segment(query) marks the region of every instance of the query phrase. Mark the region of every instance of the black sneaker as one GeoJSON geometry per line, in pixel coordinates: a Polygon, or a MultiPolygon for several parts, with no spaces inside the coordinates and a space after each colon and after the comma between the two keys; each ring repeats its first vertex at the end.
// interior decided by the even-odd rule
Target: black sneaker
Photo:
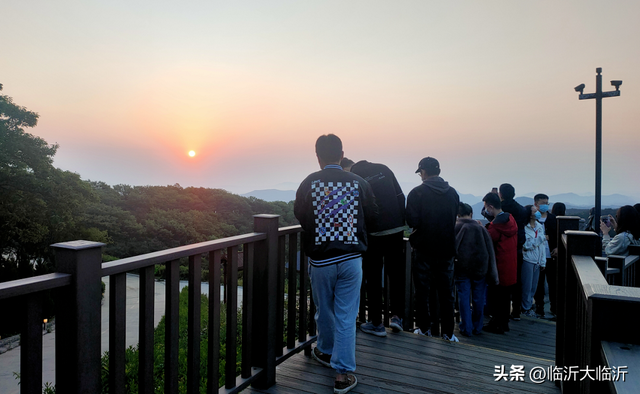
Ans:
{"type": "Polygon", "coordinates": [[[500,327],[490,324],[488,324],[483,327],[483,331],[484,331],[497,334],[504,334],[504,330],[500,327]]]}
{"type": "Polygon", "coordinates": [[[510,315],[510,319],[514,320],[515,321],[519,321],[521,320],[520,313],[513,313],[510,315]]]}
{"type": "Polygon", "coordinates": [[[334,386],[334,394],[341,394],[346,393],[352,389],[357,385],[357,378],[352,374],[347,374],[347,380],[345,381],[335,381],[334,386]]]}
{"type": "Polygon", "coordinates": [[[312,357],[317,361],[324,366],[331,368],[332,368],[330,363],[331,359],[331,355],[322,353],[317,347],[315,347],[312,352],[312,357]]]}
{"type": "Polygon", "coordinates": [[[391,319],[390,328],[395,332],[403,331],[403,320],[398,317],[394,315],[391,319]]]}

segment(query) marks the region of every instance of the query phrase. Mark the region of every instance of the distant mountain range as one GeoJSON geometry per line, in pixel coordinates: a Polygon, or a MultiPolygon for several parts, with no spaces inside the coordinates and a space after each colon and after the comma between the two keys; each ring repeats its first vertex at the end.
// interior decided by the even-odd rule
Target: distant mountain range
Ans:
{"type": "MultiPolygon", "coordinates": [[[[563,193],[550,196],[550,204],[557,202],[563,202],[569,208],[588,209],[595,205],[595,196],[583,196],[573,193],[563,193]]],[[[278,201],[288,202],[295,199],[295,190],[263,189],[265,190],[256,190],[240,195],[246,197],[255,197],[269,202],[278,201]]],[[[634,198],[619,194],[602,196],[602,208],[616,208],[625,205],[632,205],[638,202],[634,198]]],[[[480,212],[483,206],[482,199],[483,196],[477,196],[470,194],[460,194],[460,200],[472,206],[474,213],[474,218],[481,218],[480,212]]],[[[519,196],[515,198],[522,206],[533,204],[533,198],[529,196],[519,196]]],[[[412,185],[408,184],[401,184],[402,190],[410,190],[417,185],[412,185]]]]}
{"type": "Polygon", "coordinates": [[[295,196],[296,192],[292,190],[264,189],[266,190],[256,190],[240,195],[246,197],[255,197],[263,200],[268,202],[281,201],[287,202],[295,200],[295,196]]]}

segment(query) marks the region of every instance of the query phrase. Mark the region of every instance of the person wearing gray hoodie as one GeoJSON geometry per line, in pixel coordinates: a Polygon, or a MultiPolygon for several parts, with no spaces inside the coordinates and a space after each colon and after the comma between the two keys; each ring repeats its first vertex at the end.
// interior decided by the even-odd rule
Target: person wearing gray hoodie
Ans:
{"type": "Polygon", "coordinates": [[[455,248],[455,227],[459,202],[459,197],[455,189],[440,177],[440,164],[435,158],[427,157],[420,161],[417,172],[424,182],[412,190],[407,197],[406,218],[407,223],[413,230],[409,240],[415,252],[413,273],[416,292],[417,327],[414,332],[423,335],[431,335],[431,327],[438,328],[438,320],[429,313],[429,300],[431,289],[438,300],[442,327],[439,331],[444,339],[454,342],[459,340],[453,335],[454,323],[454,286],[453,279],[455,248]]]}

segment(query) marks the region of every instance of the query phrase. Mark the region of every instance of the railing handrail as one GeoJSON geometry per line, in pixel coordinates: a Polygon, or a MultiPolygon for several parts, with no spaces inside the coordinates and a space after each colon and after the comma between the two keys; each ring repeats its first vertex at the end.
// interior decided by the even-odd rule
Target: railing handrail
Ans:
{"type": "Polygon", "coordinates": [[[294,226],[280,227],[278,230],[278,234],[279,236],[291,234],[300,232],[303,230],[302,229],[301,225],[292,225],[294,226]]]}
{"type": "Polygon", "coordinates": [[[51,273],[28,278],[21,279],[0,283],[0,300],[3,299],[26,295],[39,292],[63,287],[71,284],[72,279],[72,275],[61,273],[51,273]]]}
{"type": "Polygon", "coordinates": [[[215,250],[219,250],[251,242],[256,242],[266,239],[266,233],[251,232],[251,233],[235,236],[178,247],[126,258],[102,264],[102,276],[107,276],[127,272],[133,270],[199,254],[203,254],[215,250]]]}

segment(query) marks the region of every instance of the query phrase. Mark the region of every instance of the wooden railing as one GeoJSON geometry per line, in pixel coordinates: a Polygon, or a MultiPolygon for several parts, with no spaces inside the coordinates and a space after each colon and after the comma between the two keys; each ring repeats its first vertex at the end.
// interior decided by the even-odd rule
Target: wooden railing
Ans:
{"type": "MultiPolygon", "coordinates": [[[[559,233],[558,282],[558,317],[556,329],[556,366],[565,371],[565,377],[567,370],[582,371],[588,368],[594,369],[589,378],[582,375],[557,382],[564,393],[638,392],[638,384],[610,379],[596,378],[595,368],[618,366],[608,364],[614,359],[630,359],[618,357],[621,352],[626,352],[630,347],[611,346],[615,343],[640,344],[640,339],[636,324],[630,324],[632,317],[640,315],[640,288],[615,285],[631,283],[630,277],[635,276],[635,265],[640,260],[638,256],[601,260],[601,241],[599,236],[592,232],[565,230],[577,227],[578,218],[568,217],[558,217],[559,233]],[[612,261],[619,266],[611,267],[612,261]]],[[[625,378],[634,378],[627,374],[625,378]]],[[[636,357],[636,363],[640,362],[636,357]]]]}
{"type": "MultiPolygon", "coordinates": [[[[203,253],[208,255],[210,267],[207,392],[236,393],[251,384],[257,387],[267,387],[275,384],[275,366],[302,349],[308,353],[315,337],[314,312],[306,264],[300,263],[297,271],[299,226],[278,229],[278,215],[256,215],[253,233],[180,247],[105,263],[101,262],[101,243],[82,241],[67,242],[54,245],[57,273],[0,284],[0,299],[13,298],[24,304],[23,328],[21,332],[21,393],[42,393],[42,291],[55,289],[56,315],[56,391],[60,393],[101,393],[101,306],[101,277],[109,275],[109,393],[125,393],[125,341],[126,273],[137,269],[140,273],[139,366],[139,393],[153,393],[154,325],[154,267],[159,264],[166,264],[165,345],[165,393],[178,393],[178,339],[179,260],[187,257],[189,262],[189,289],[187,375],[187,393],[200,393],[200,325],[201,261],[203,253]],[[242,363],[240,376],[236,377],[236,351],[226,351],[225,387],[219,390],[220,296],[219,286],[223,250],[227,256],[226,294],[227,322],[226,349],[236,349],[238,293],[237,283],[238,251],[241,246],[243,250],[242,363]],[[288,281],[286,326],[284,322],[285,277],[288,281]],[[285,329],[287,333],[286,347],[282,343],[285,329]]],[[[304,262],[304,254],[300,252],[300,261],[304,262]]]]}

